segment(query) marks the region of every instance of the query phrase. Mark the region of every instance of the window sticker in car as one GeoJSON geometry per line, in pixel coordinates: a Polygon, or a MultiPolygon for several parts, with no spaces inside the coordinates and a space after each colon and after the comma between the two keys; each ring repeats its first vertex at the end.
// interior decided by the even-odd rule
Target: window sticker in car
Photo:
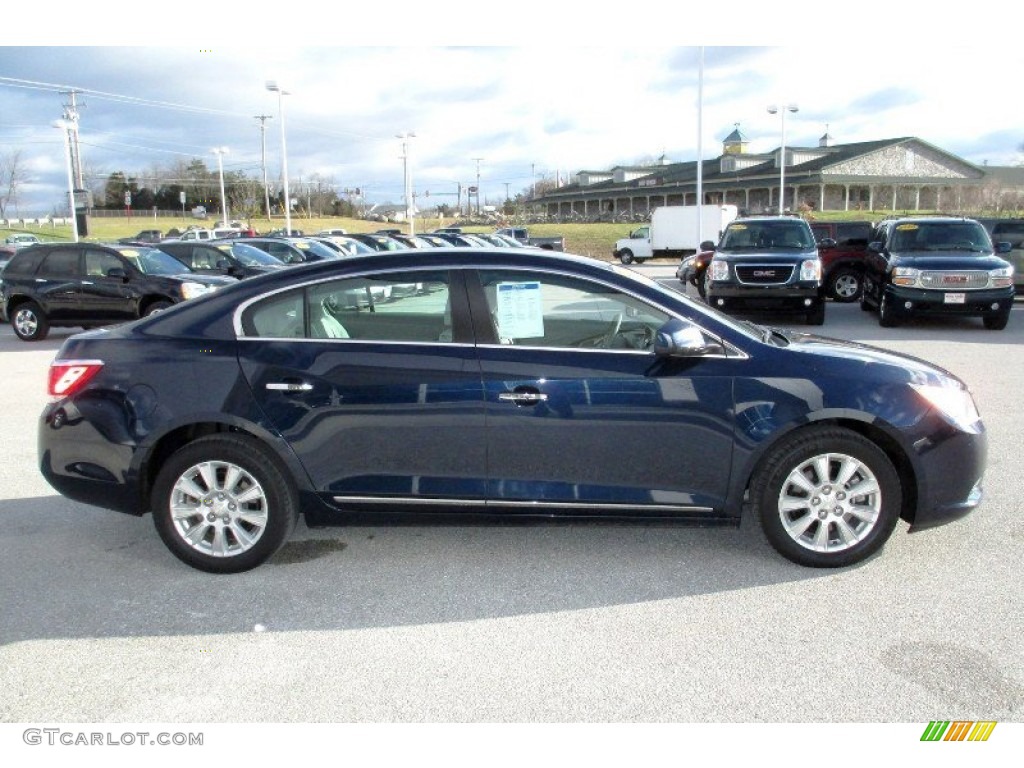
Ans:
{"type": "Polygon", "coordinates": [[[311,246],[307,243],[295,243],[296,247],[302,250],[308,250],[311,246]]]}
{"type": "Polygon", "coordinates": [[[498,334],[501,339],[535,338],[544,336],[544,326],[541,287],[540,282],[501,282],[496,285],[496,317],[498,334]]]}
{"type": "Polygon", "coordinates": [[[899,231],[912,231],[918,229],[918,225],[914,224],[900,224],[895,228],[899,231]]]}
{"type": "Polygon", "coordinates": [[[123,249],[119,252],[124,256],[130,258],[138,258],[139,254],[138,250],[128,249],[123,249]]]}
{"type": "Polygon", "coordinates": [[[218,245],[217,248],[222,251],[225,252],[230,252],[232,248],[228,245],[218,245]]]}
{"type": "Polygon", "coordinates": [[[740,231],[745,230],[749,227],[743,224],[733,224],[729,227],[733,231],[740,231]]]}

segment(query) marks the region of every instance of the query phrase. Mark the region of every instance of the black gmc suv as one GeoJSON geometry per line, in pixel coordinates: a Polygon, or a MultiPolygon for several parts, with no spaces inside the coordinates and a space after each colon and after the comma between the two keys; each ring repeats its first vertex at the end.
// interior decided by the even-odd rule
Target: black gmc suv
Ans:
{"type": "Polygon", "coordinates": [[[1001,241],[994,247],[984,227],[975,220],[956,217],[908,217],[884,220],[875,231],[866,262],[864,290],[861,299],[861,309],[878,311],[880,326],[895,327],[902,320],[919,314],[969,315],[982,317],[985,328],[999,331],[1007,326],[1014,299],[1013,265],[994,254],[1010,252],[1010,243],[1001,241]]]}
{"type": "Polygon", "coordinates": [[[0,320],[9,321],[18,337],[26,341],[44,340],[52,326],[89,327],[124,322],[155,313],[176,303],[237,282],[232,278],[197,274],[168,254],[154,248],[119,245],[108,246],[89,243],[55,243],[28,247],[19,251],[5,268],[0,281],[0,320]]]}
{"type": "Polygon", "coordinates": [[[809,324],[822,325],[825,319],[825,298],[821,280],[822,270],[815,239],[807,223],[800,218],[781,216],[736,219],[727,226],[707,268],[706,302],[719,309],[761,309],[803,312],[809,324]]]}

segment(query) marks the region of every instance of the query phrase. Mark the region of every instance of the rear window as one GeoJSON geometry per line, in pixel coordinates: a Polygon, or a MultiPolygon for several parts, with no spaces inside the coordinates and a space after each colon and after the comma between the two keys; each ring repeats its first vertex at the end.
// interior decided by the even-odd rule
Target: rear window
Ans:
{"type": "Polygon", "coordinates": [[[12,277],[24,275],[31,275],[35,273],[39,265],[41,258],[45,252],[21,252],[12,257],[4,269],[4,273],[6,277],[12,277]]]}

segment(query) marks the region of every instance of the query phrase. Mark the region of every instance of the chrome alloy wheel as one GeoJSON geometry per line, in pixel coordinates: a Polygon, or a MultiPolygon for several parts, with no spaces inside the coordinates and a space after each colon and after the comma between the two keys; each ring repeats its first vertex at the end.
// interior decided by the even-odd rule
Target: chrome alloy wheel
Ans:
{"type": "Polygon", "coordinates": [[[221,461],[208,461],[194,465],[181,474],[172,488],[170,510],[174,529],[187,545],[204,554],[215,557],[233,557],[249,550],[257,543],[268,525],[268,503],[266,493],[251,474],[237,464],[221,461]]]}
{"type": "Polygon", "coordinates": [[[25,337],[31,337],[35,335],[38,329],[38,318],[35,312],[30,309],[20,309],[15,312],[14,319],[14,326],[20,336],[25,337]]]}
{"type": "Polygon", "coordinates": [[[859,296],[860,290],[860,281],[856,274],[846,272],[836,278],[833,285],[833,290],[836,297],[841,301],[853,301],[859,296]]]}
{"type": "Polygon", "coordinates": [[[883,502],[880,485],[874,474],[864,463],[849,455],[828,452],[805,460],[791,471],[784,482],[778,500],[778,511],[785,531],[800,546],[816,552],[835,552],[849,549],[865,539],[871,532],[879,518],[883,502]]]}

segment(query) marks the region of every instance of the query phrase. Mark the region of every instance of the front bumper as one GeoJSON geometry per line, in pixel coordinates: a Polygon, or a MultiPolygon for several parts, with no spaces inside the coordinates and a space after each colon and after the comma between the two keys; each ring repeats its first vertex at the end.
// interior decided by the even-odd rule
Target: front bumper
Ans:
{"type": "Polygon", "coordinates": [[[964,431],[944,422],[940,428],[925,438],[918,439],[914,444],[919,494],[917,508],[912,517],[904,514],[904,518],[911,524],[910,533],[942,525],[964,517],[974,510],[982,501],[982,479],[985,469],[987,450],[987,437],[980,421],[974,431],[964,431]]]}
{"type": "Polygon", "coordinates": [[[722,308],[774,309],[806,312],[814,309],[822,304],[824,300],[820,287],[814,284],[795,284],[762,286],[729,282],[709,282],[707,290],[707,302],[714,307],[722,308]]]}
{"type": "Polygon", "coordinates": [[[917,314],[966,315],[976,316],[995,315],[1010,311],[1013,305],[1015,291],[1013,287],[980,290],[948,291],[889,285],[885,287],[885,295],[891,300],[893,313],[906,315],[917,314]],[[947,300],[947,297],[958,297],[963,297],[963,302],[947,300]]]}

